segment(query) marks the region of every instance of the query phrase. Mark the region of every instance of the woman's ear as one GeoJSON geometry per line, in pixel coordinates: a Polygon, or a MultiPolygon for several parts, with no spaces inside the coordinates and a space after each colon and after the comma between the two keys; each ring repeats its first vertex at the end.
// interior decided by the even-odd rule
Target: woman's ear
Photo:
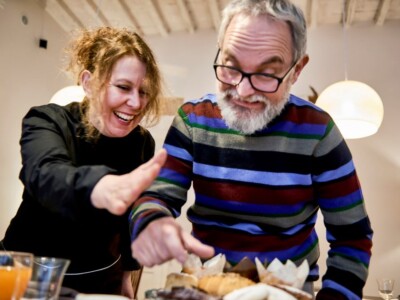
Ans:
{"type": "Polygon", "coordinates": [[[80,82],[87,97],[90,98],[92,97],[92,89],[90,80],[91,78],[91,72],[87,70],[84,70],[81,74],[80,78],[80,82]]]}

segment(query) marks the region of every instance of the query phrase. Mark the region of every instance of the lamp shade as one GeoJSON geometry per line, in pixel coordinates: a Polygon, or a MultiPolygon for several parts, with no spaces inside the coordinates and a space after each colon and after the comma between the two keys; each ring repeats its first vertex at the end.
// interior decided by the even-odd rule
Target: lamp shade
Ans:
{"type": "Polygon", "coordinates": [[[61,89],[55,93],[52,97],[50,101],[50,103],[55,103],[63,106],[72,102],[79,102],[83,100],[85,96],[85,93],[82,87],[83,86],[73,85],[72,86],[68,86],[61,89]]]}
{"type": "Polygon", "coordinates": [[[356,81],[347,80],[335,83],[327,87],[316,100],[316,104],[330,114],[337,125],[342,134],[345,139],[353,139],[366,137],[376,133],[381,125],[383,119],[384,111],[383,105],[380,97],[374,89],[364,83],[356,81]]]}

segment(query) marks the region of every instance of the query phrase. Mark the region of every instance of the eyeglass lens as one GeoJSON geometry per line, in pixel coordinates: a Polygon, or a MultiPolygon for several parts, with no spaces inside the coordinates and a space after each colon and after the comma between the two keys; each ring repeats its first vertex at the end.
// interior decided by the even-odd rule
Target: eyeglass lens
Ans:
{"type": "Polygon", "coordinates": [[[217,79],[226,84],[235,86],[239,84],[245,76],[249,79],[250,83],[254,89],[265,92],[273,92],[277,90],[279,83],[279,79],[260,74],[250,74],[244,73],[239,70],[232,68],[228,66],[217,65],[215,68],[217,79]]]}

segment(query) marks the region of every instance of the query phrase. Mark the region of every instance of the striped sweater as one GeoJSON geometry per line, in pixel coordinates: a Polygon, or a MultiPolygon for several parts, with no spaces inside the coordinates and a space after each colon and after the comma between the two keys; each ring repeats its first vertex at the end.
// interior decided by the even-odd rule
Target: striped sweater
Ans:
{"type": "Polygon", "coordinates": [[[329,115],[311,103],[291,95],[288,103],[282,113],[269,124],[267,128],[250,135],[244,135],[228,128],[222,118],[214,95],[209,94],[198,100],[186,102],[179,110],[167,135],[164,145],[168,152],[168,159],[157,179],[135,204],[131,214],[131,231],[133,240],[147,222],[159,216],[170,215],[178,217],[187,199],[187,191],[193,183],[195,202],[187,211],[187,216],[193,226],[193,235],[203,242],[213,246],[217,253],[224,253],[229,261],[234,264],[246,256],[269,262],[276,258],[284,262],[289,259],[298,265],[306,258],[310,266],[309,282],[319,278],[318,269],[319,245],[315,227],[318,209],[322,212],[327,231],[327,237],[330,247],[326,273],[323,279],[323,291],[335,290],[349,299],[360,299],[367,278],[372,246],[372,231],[365,207],[362,193],[350,152],[341,134],[329,115]]]}

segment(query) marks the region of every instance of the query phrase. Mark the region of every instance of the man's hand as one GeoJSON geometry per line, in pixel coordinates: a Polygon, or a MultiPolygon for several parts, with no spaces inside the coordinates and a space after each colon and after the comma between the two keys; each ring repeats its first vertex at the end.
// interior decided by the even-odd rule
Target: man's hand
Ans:
{"type": "Polygon", "coordinates": [[[172,259],[177,259],[182,265],[186,260],[189,252],[197,255],[202,258],[208,258],[214,256],[214,249],[211,247],[202,243],[191,235],[183,230],[173,217],[162,217],[151,222],[139,235],[135,241],[131,245],[133,256],[140,264],[146,267],[152,267],[163,263],[172,259]]]}
{"type": "Polygon", "coordinates": [[[127,174],[121,175],[107,175],[100,179],[94,188],[91,195],[91,200],[94,207],[107,209],[111,213],[118,215],[122,215],[145,189],[150,186],[159,173],[161,168],[165,162],[167,155],[166,149],[161,149],[151,160],[127,174]]]}

